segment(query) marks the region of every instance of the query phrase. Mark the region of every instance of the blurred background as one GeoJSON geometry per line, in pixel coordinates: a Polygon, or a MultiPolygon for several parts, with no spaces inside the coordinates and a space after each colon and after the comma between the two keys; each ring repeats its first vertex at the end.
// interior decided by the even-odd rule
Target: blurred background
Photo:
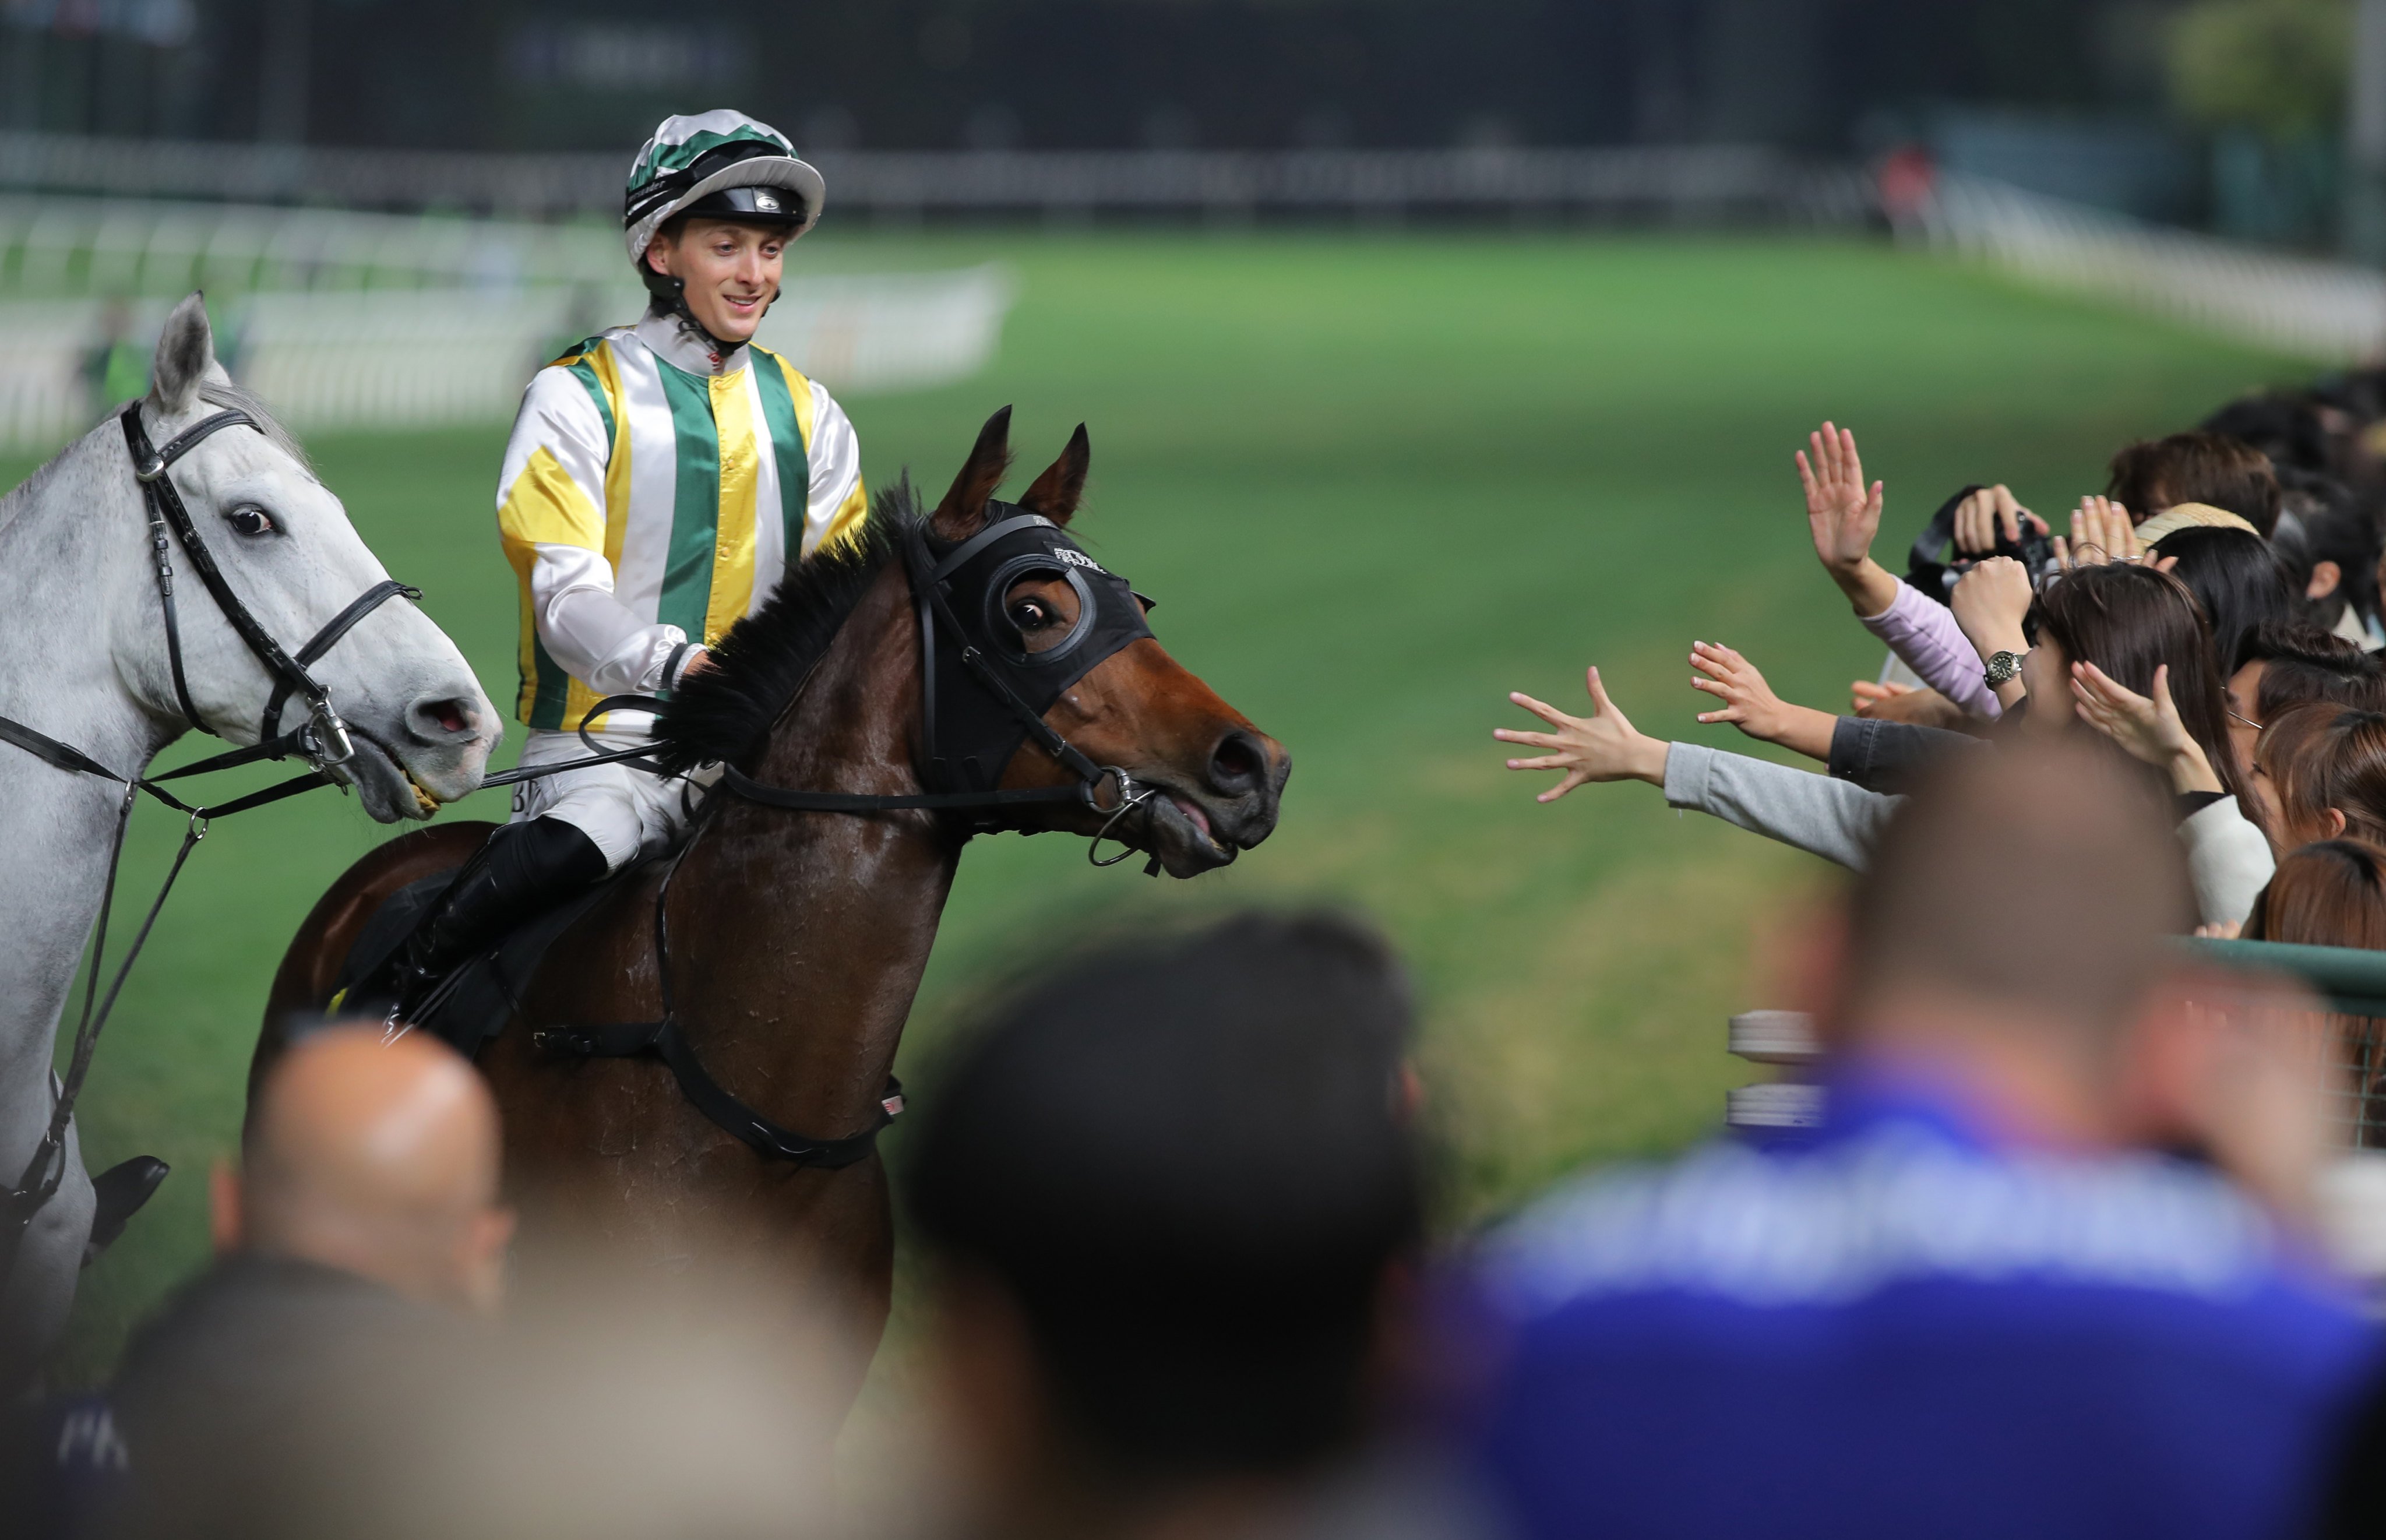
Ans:
{"type": "MultiPolygon", "coordinates": [[[[497,461],[515,398],[538,362],[642,304],[618,239],[621,178],[659,117],[735,105],[782,128],[827,177],[827,217],[796,251],[764,337],[847,401],[875,486],[906,471],[941,488],[990,410],[1013,402],[1022,467],[1040,466],[1084,419],[1095,447],[1086,543],[1161,601],[1161,639],[1295,755],[1282,832],[1231,870],[1182,885],[1088,870],[1074,841],[982,840],[970,850],[900,1068],[917,1073],[962,1000],[1024,957],[1119,918],[1272,899],[1347,903],[1385,924],[1415,964],[1427,1003],[1432,1097],[1451,1158],[1450,1223],[1490,1215],[1574,1165],[1675,1147],[1712,1129],[1746,1070],[1723,1051],[1726,1015],[1768,1002],[1761,917],[1831,878],[1817,862],[1618,787],[1538,808],[1489,738],[1511,688],[1576,703],[1590,661],[1646,732],[1722,744],[1686,686],[1694,636],[1740,647],[1788,697],[1832,709],[1880,656],[1813,568],[1790,455],[1825,415],[1855,428],[1890,498],[1883,539],[1901,545],[1956,486],[2001,480],[2058,519],[2125,440],[2185,428],[2236,393],[2376,357],[2386,336],[2386,6],[2345,0],[873,0],[687,7],[396,0],[0,0],[0,486],[144,388],[155,330],[176,297],[204,286],[228,365],[295,425],[369,541],[472,657],[493,698],[510,697],[515,600],[492,523],[497,461]]],[[[273,963],[321,888],[388,831],[329,796],[263,810],[207,841],[132,984],[83,1102],[89,1163],[157,1153],[178,1172],[84,1282],[64,1376],[104,1373],[126,1326],[205,1255],[205,1168],[234,1146],[246,1059],[273,963]]],[[[128,883],[154,881],[179,832],[143,815],[128,883]]],[[[443,816],[503,818],[492,795],[443,816]]]]}

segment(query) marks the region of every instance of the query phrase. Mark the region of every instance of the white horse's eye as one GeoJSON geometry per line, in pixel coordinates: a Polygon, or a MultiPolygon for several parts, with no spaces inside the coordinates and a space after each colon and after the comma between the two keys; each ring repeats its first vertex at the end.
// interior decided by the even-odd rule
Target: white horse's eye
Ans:
{"type": "Polygon", "coordinates": [[[257,537],[275,532],[278,527],[270,516],[261,508],[252,505],[244,505],[226,511],[223,517],[236,532],[246,537],[257,537]]]}

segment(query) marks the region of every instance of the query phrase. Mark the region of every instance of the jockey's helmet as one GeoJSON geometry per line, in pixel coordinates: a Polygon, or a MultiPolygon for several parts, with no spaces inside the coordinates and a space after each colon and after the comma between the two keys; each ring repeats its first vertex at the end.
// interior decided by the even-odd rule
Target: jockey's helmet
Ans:
{"type": "Polygon", "coordinates": [[[797,157],[789,141],[775,130],[739,111],[725,108],[666,119],[641,149],[629,172],[624,200],[624,236],[631,260],[644,272],[646,249],[665,221],[681,215],[788,226],[797,237],[817,222],[824,198],[824,183],[818,170],[797,157]]]}

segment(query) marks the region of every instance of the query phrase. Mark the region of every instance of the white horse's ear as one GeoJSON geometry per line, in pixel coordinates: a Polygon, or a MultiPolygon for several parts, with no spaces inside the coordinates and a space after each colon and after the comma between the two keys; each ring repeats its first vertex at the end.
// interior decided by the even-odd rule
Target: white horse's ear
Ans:
{"type": "Polygon", "coordinates": [[[201,292],[195,292],[175,307],[167,319],[159,338],[154,360],[150,403],[162,418],[179,416],[191,407],[201,381],[216,370],[211,330],[201,292]]]}

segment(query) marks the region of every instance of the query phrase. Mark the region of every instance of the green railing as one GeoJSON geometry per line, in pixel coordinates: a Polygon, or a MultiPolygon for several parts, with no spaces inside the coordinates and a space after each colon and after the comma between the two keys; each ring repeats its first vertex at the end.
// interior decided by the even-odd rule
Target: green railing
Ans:
{"type": "Polygon", "coordinates": [[[2185,938],[2179,944],[2200,960],[2231,970],[2289,976],[2302,982],[2338,1011],[2355,1016],[2386,1017],[2386,952],[2341,947],[2254,941],[2185,938]]]}

